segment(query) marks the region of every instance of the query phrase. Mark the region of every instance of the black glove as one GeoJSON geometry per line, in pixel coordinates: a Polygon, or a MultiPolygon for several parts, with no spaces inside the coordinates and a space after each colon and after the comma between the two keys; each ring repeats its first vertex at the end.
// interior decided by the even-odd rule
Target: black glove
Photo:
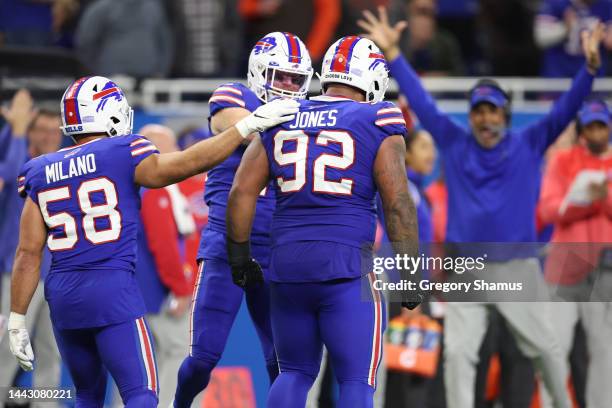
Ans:
{"type": "Polygon", "coordinates": [[[237,243],[233,241],[228,237],[226,242],[227,246],[228,260],[231,270],[233,283],[244,289],[258,285],[264,282],[261,266],[250,256],[250,245],[249,241],[241,243],[237,243]]]}
{"type": "Polygon", "coordinates": [[[404,301],[400,304],[404,307],[410,310],[412,310],[419,306],[423,301],[424,297],[421,293],[417,293],[419,294],[416,294],[415,298],[408,301],[404,301]]]}

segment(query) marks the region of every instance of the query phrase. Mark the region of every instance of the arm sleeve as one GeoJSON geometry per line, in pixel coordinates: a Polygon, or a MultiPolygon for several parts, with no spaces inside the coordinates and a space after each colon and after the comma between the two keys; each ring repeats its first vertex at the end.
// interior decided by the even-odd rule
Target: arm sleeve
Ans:
{"type": "Polygon", "coordinates": [[[400,90],[407,98],[412,109],[415,113],[423,127],[431,133],[437,144],[439,149],[443,150],[451,144],[455,138],[468,136],[467,130],[455,123],[450,117],[439,110],[430,94],[426,91],[416,73],[408,63],[402,54],[394,60],[390,62],[389,67],[391,73],[398,83],[400,90]]]}
{"type": "Polygon", "coordinates": [[[142,136],[138,135],[130,135],[125,139],[129,149],[133,167],[134,169],[139,165],[141,161],[153,154],[159,154],[159,151],[155,145],[147,139],[142,136]]]}
{"type": "Polygon", "coordinates": [[[163,283],[177,296],[185,296],[191,294],[192,289],[183,272],[183,266],[178,245],[178,232],[173,216],[169,196],[164,189],[146,190],[143,196],[141,213],[148,246],[153,256],[159,277],[163,283]]]}
{"type": "Polygon", "coordinates": [[[384,102],[376,105],[376,115],[374,121],[375,126],[383,133],[385,137],[395,135],[400,135],[406,138],[407,132],[406,123],[401,109],[391,102],[384,102]]]}
{"type": "Polygon", "coordinates": [[[25,138],[13,138],[11,134],[11,139],[8,143],[8,148],[3,159],[0,162],[0,178],[7,180],[14,180],[19,175],[19,171],[25,162],[27,155],[27,143],[25,138]]]}
{"type": "Polygon", "coordinates": [[[569,180],[564,174],[564,163],[560,155],[556,155],[551,160],[547,168],[543,178],[540,199],[538,206],[538,211],[542,221],[545,223],[553,223],[568,224],[588,217],[599,211],[600,204],[596,203],[586,206],[581,206],[570,204],[564,204],[565,198],[568,193],[573,180],[569,180]]]}
{"type": "Polygon", "coordinates": [[[32,179],[35,173],[34,169],[34,162],[36,158],[25,163],[22,167],[17,178],[17,192],[22,198],[26,198],[28,196],[38,205],[37,195],[33,187],[32,179]]]}
{"type": "Polygon", "coordinates": [[[229,82],[228,84],[224,84],[216,88],[209,100],[210,116],[211,117],[221,110],[227,108],[237,107],[246,109],[246,103],[241,88],[229,82]]]}
{"type": "Polygon", "coordinates": [[[314,0],[313,4],[315,9],[314,23],[311,27],[306,41],[306,45],[310,53],[312,60],[316,61],[321,59],[330,43],[340,19],[340,0],[314,0]]]}
{"type": "Polygon", "coordinates": [[[528,127],[524,130],[527,140],[536,153],[541,156],[548,147],[553,143],[566,127],[575,117],[582,104],[585,99],[591,92],[594,77],[587,70],[584,64],[575,77],[569,90],[564,93],[555,103],[551,111],[543,118],[534,124],[528,127]]]}
{"type": "Polygon", "coordinates": [[[11,142],[12,137],[11,132],[11,128],[9,124],[4,124],[0,130],[0,160],[3,160],[6,156],[6,152],[8,151],[10,140],[11,142]]]}

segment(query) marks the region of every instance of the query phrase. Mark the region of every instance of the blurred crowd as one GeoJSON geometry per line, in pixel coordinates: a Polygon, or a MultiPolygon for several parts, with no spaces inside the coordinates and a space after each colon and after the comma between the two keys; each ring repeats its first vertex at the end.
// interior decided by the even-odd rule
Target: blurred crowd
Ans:
{"type": "MultiPolygon", "coordinates": [[[[304,39],[317,69],[326,48],[338,37],[363,32],[356,24],[361,11],[385,5],[393,21],[406,20],[408,25],[401,42],[402,49],[418,73],[433,76],[471,76],[475,75],[572,77],[580,63],[580,32],[599,20],[608,25],[612,22],[612,2],[608,0],[261,0],[126,0],[119,2],[108,0],[3,0],[0,4],[0,54],[14,58],[1,58],[3,66],[24,57],[59,59],[59,71],[109,75],[122,74],[138,78],[159,77],[238,77],[245,71],[248,52],[257,40],[271,31],[290,31],[304,39]]],[[[608,31],[603,47],[612,50],[612,29],[608,31]]],[[[40,65],[33,64],[33,71],[40,70],[40,65]]]]}

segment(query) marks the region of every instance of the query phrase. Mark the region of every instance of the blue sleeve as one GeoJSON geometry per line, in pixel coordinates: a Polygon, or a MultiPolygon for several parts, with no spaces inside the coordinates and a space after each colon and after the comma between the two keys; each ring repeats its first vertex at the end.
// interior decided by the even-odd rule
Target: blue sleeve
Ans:
{"type": "Polygon", "coordinates": [[[394,104],[390,102],[383,102],[375,105],[376,110],[374,122],[375,125],[385,136],[400,135],[405,137],[408,133],[402,111],[394,104]]]}
{"type": "Polygon", "coordinates": [[[11,135],[11,130],[10,125],[6,124],[5,124],[0,131],[0,160],[3,160],[6,156],[6,154],[9,148],[9,144],[12,138],[11,135]]]}
{"type": "Polygon", "coordinates": [[[453,121],[450,117],[439,110],[430,94],[424,88],[416,73],[408,63],[403,55],[401,55],[389,63],[390,72],[398,83],[400,90],[407,98],[411,108],[416,114],[422,126],[431,133],[436,142],[439,149],[444,150],[453,143],[457,138],[470,136],[467,130],[453,121]]]}
{"type": "Polygon", "coordinates": [[[210,115],[211,117],[221,110],[227,108],[233,108],[235,107],[247,109],[246,105],[245,96],[241,88],[240,84],[228,83],[216,88],[209,100],[210,115]]]}
{"type": "Polygon", "coordinates": [[[560,98],[555,102],[551,111],[542,119],[524,129],[524,133],[523,137],[527,138],[531,146],[537,154],[542,155],[547,148],[553,143],[566,127],[575,117],[585,99],[591,92],[594,77],[587,70],[584,64],[575,77],[569,90],[562,94],[560,98]]]}
{"type": "Polygon", "coordinates": [[[0,160],[0,178],[7,180],[14,180],[18,175],[20,169],[26,161],[27,153],[27,143],[25,138],[13,138],[9,129],[9,135],[10,139],[8,142],[8,148],[2,160],[0,160]]]}
{"type": "Polygon", "coordinates": [[[136,168],[142,161],[148,157],[153,154],[159,154],[160,152],[154,144],[144,137],[139,135],[130,135],[125,137],[129,149],[132,162],[133,168],[136,168]]]}
{"type": "Polygon", "coordinates": [[[33,185],[33,179],[36,172],[35,167],[36,159],[33,159],[20,166],[21,169],[17,178],[17,192],[22,198],[26,198],[28,195],[34,202],[38,204],[37,195],[34,190],[33,185]]]}

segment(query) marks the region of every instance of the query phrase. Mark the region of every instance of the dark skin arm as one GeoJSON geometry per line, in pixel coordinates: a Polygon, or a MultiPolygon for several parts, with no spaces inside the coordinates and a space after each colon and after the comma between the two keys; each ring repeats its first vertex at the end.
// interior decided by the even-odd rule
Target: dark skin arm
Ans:
{"type": "MultiPolygon", "coordinates": [[[[406,152],[403,138],[397,134],[385,139],[379,148],[374,165],[374,177],[383,205],[386,230],[395,253],[402,256],[405,254],[410,257],[419,257],[418,227],[416,209],[408,190],[408,184],[404,161],[406,152]]],[[[410,276],[402,275],[402,279],[410,280],[410,276]]]]}
{"type": "Polygon", "coordinates": [[[207,171],[223,161],[245,140],[233,125],[219,134],[213,137],[197,143],[183,151],[168,153],[162,155],[154,154],[145,159],[136,167],[135,176],[136,184],[150,188],[158,188],[176,183],[194,175],[207,171]]]}
{"type": "Polygon", "coordinates": [[[39,281],[40,269],[43,248],[47,238],[47,230],[42,215],[38,206],[28,197],[25,203],[20,222],[19,244],[17,249],[12,273],[11,292],[11,311],[17,313],[25,315],[33,295],[37,287],[39,281]]]}
{"type": "Polygon", "coordinates": [[[226,216],[227,230],[227,234],[230,239],[235,242],[245,242],[249,240],[252,225],[257,201],[260,193],[266,186],[269,180],[269,168],[267,155],[259,137],[255,137],[251,142],[244,154],[240,165],[235,176],[228,200],[226,216]]]}

